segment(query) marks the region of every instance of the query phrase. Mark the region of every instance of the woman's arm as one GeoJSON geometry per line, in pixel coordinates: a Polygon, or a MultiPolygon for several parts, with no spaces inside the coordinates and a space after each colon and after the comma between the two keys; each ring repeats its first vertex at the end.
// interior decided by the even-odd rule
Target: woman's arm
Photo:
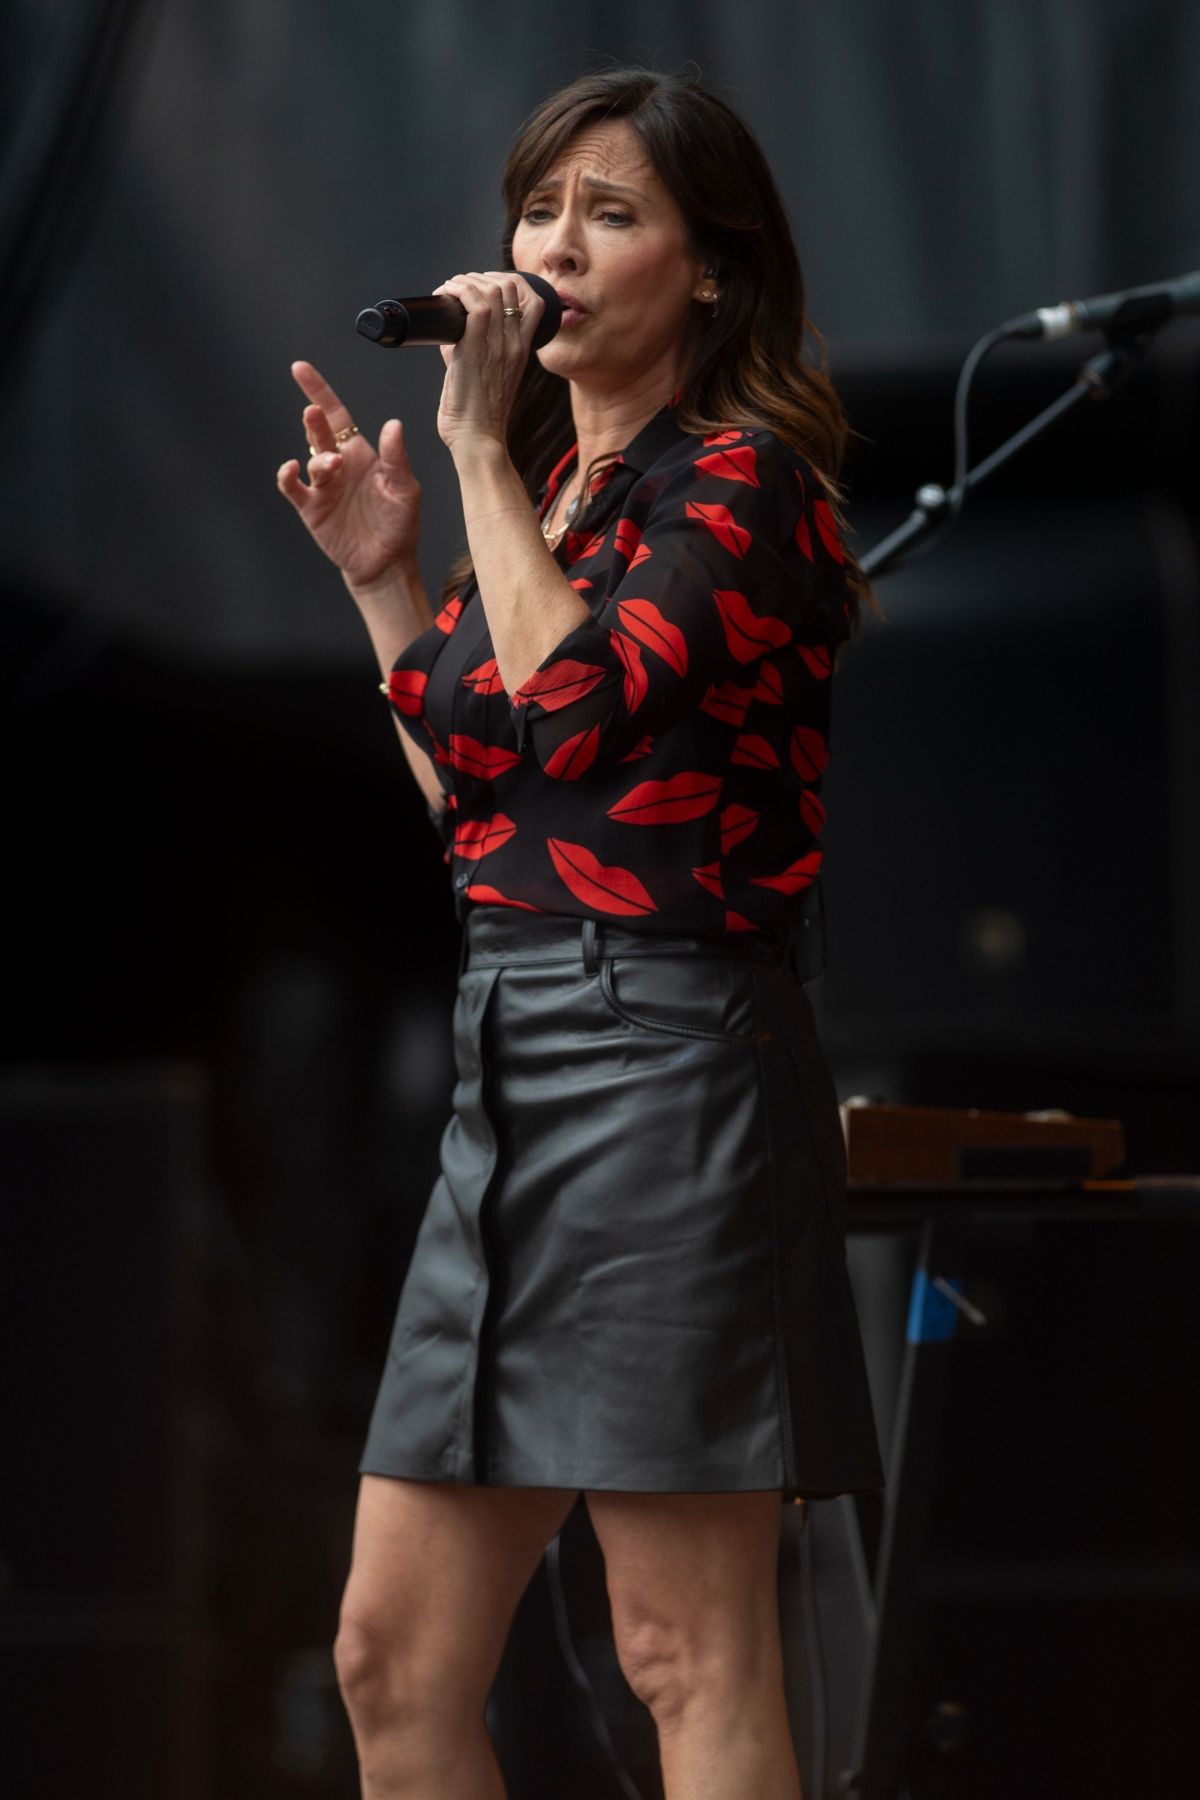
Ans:
{"type": "MultiPolygon", "coordinates": [[[[281,466],[276,482],[324,553],[337,565],[367,627],[382,676],[386,678],[400,653],[435,620],[416,562],[421,491],[407,458],[400,421],[390,419],[381,430],[378,452],[352,424],[347,407],[311,363],[294,362],[292,374],[309,401],[301,418],[311,449],[308,485],[301,478],[299,462],[293,459],[281,466]]],[[[410,767],[428,804],[440,812],[445,796],[432,760],[393,718],[410,767]]]]}
{"type": "Polygon", "coordinates": [[[488,622],[501,680],[510,697],[571,630],[591,620],[590,610],[551,556],[518,474],[502,446],[486,441],[470,445],[455,458],[462,496],[464,519],[477,583],[488,622]]]}
{"type": "Polygon", "coordinates": [[[490,632],[500,678],[510,695],[567,633],[589,619],[590,611],[551,556],[521,479],[507,452],[507,423],[544,303],[516,274],[453,277],[434,291],[458,297],[468,315],[462,340],[441,350],[447,372],[438,412],[438,432],[453,457],[461,489],[464,518],[479,594],[490,632]]]}

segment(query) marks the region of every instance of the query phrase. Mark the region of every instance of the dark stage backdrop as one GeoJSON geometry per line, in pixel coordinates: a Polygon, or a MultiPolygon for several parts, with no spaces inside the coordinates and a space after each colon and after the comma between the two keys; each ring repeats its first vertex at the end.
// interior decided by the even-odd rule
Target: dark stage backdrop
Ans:
{"type": "Polygon", "coordinates": [[[356,658],[371,675],[357,617],[272,488],[277,463],[304,447],[289,360],[303,354],[324,369],[368,431],[394,412],[404,417],[427,498],[426,581],[438,585],[459,537],[452,469],[432,427],[441,367],[436,351],[386,354],[353,335],[356,311],[387,292],[421,291],[455,270],[493,264],[499,225],[498,177],[510,135],[539,98],[599,59],[645,59],[669,68],[691,60],[742,109],[760,135],[795,223],[815,321],[829,336],[837,367],[890,367],[897,355],[952,362],[984,328],[1032,306],[1170,275],[1200,263],[1200,10],[1189,0],[906,0],[675,0],[672,4],[392,3],[388,0],[146,0],[134,6],[11,0],[5,10],[5,255],[28,256],[13,231],[99,15],[128,12],[134,20],[107,114],[68,172],[82,197],[6,350],[5,428],[0,437],[4,564],[109,625],[191,651],[277,660],[356,658]]]}
{"type": "MultiPolygon", "coordinates": [[[[903,519],[918,481],[949,476],[954,373],[978,334],[1031,306],[1143,283],[1200,265],[1200,10],[1193,0],[681,0],[666,4],[338,0],[8,0],[0,75],[1,724],[10,752],[5,1010],[0,1021],[0,1177],[19,1298],[5,1368],[59,1462],[22,1440],[34,1480],[8,1484],[0,1527],[0,1653],[29,1744],[28,1800],[60,1800],[90,1782],[98,1800],[344,1800],[356,1784],[328,1652],[349,1541],[354,1469],[400,1282],[433,1174],[452,1083],[448,1029],[457,934],[437,842],[398,749],[354,607],[273,487],[277,464],[304,449],[290,360],[315,360],[369,433],[399,413],[425,490],[425,578],[436,590],[461,538],[453,470],[433,427],[442,363],[434,351],[384,353],[353,333],[361,306],[496,258],[503,154],[530,107],[599,59],[697,64],[757,128],[794,221],[814,315],[860,438],[846,471],[859,549],[903,519]],[[138,1452],[88,1462],[97,1531],[58,1557],[65,1470],[98,1440],[138,1452]],[[157,1509],[159,1564],[130,1576],[112,1525],[157,1509]],[[97,1392],[130,1415],[114,1437],[97,1392]]],[[[1147,367],[1109,405],[1085,407],[972,505],[943,552],[880,585],[889,623],[865,636],[840,671],[828,830],[833,973],[816,993],[840,1089],[950,1105],[1069,1106],[1123,1117],[1136,1169],[1200,1167],[1200,609],[1197,592],[1200,323],[1165,330],[1147,367]]],[[[976,1762],[938,1790],[949,1800],[1021,1791],[1060,1754],[1094,1800],[1142,1791],[1145,1735],[1191,1774],[1190,1713],[1172,1686],[1195,1634],[1195,1493],[1179,1477],[1196,1407],[1182,1396],[1196,1244],[1145,1233],[1131,1249],[1113,1236],[978,1250],[997,1316],[948,1420],[934,1563],[976,1550],[978,1567],[934,1590],[924,1697],[970,1704],[976,1762]],[[980,1627],[965,1599],[1008,1593],[996,1552],[1039,1563],[1028,1604],[980,1627]],[[1042,1707],[1064,1670],[1111,1728],[1085,1766],[1069,1707],[1042,1707]],[[1070,1611],[1095,1558],[1101,1600],[1125,1583],[1125,1614],[1070,1611]]],[[[606,1800],[615,1790],[554,1646],[547,1588],[533,1583],[498,1689],[506,1756],[534,1751],[551,1793],[606,1800]]],[[[857,1239],[850,1254],[884,1440],[891,1434],[910,1251],[857,1239]]],[[[989,448],[1067,386],[1089,343],[1003,351],[980,374],[975,448],[989,448]]],[[[612,1658],[598,1634],[595,1667],[611,1700],[612,1658]]]]}

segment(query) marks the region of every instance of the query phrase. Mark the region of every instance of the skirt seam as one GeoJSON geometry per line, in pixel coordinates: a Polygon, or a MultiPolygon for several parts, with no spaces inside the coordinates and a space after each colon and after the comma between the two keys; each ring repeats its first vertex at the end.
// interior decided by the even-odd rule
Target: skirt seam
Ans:
{"type": "MultiPolygon", "coordinates": [[[[484,1214],[499,1173],[499,1143],[494,1123],[487,1110],[486,1056],[483,1052],[487,1022],[499,976],[491,975],[475,1028],[481,1049],[479,1060],[479,1108],[490,1142],[492,1164],[469,1228],[475,1239],[475,1269],[469,1304],[470,1330],[469,1350],[459,1386],[450,1433],[450,1452],[455,1469],[460,1472],[455,1478],[478,1484],[480,1476],[478,1453],[478,1422],[483,1338],[492,1278],[484,1227],[484,1214]]],[[[461,994],[463,976],[458,983],[461,994]]]]}

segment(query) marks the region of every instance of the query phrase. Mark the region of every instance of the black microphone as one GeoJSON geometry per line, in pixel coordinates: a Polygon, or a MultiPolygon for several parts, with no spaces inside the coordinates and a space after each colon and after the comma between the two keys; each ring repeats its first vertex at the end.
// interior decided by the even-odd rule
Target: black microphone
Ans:
{"type": "MultiPolygon", "coordinates": [[[[400,299],[385,299],[359,313],[355,330],[384,347],[415,346],[457,343],[464,334],[467,315],[465,307],[455,296],[446,294],[400,299]]],[[[536,275],[516,270],[544,301],[544,309],[530,346],[535,350],[547,343],[558,331],[562,316],[562,304],[551,283],[536,275]]]]}
{"type": "Polygon", "coordinates": [[[1055,339],[1085,330],[1137,330],[1154,328],[1173,316],[1200,313],[1200,270],[1180,277],[1078,301],[1066,302],[1017,317],[1007,329],[1010,335],[1037,338],[1055,339]]]}

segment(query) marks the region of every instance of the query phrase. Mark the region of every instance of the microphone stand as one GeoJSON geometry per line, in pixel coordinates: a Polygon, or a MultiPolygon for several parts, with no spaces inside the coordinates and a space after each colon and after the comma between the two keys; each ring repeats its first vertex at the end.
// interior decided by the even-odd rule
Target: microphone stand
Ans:
{"type": "Polygon", "coordinates": [[[879,575],[900,559],[907,548],[943,524],[945,514],[953,507],[956,513],[967,492],[983,482],[1041,433],[1085,398],[1100,400],[1109,398],[1143,361],[1153,333],[1144,329],[1106,332],[1108,347],[1089,360],[1081,369],[1073,386],[965,475],[962,483],[947,489],[936,483],[923,484],[915,494],[915,508],[905,523],[860,558],[861,568],[869,575],[879,575]]]}

